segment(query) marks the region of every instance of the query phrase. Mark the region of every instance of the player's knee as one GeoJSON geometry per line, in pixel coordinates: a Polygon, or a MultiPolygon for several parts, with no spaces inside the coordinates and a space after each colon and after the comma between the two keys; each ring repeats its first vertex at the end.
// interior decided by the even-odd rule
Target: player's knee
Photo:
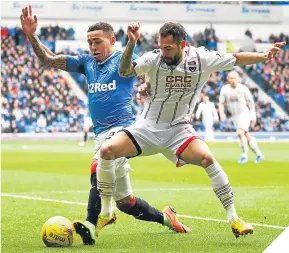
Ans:
{"type": "Polygon", "coordinates": [[[206,168],[212,164],[213,164],[215,159],[214,158],[212,154],[208,153],[204,153],[202,157],[201,164],[202,167],[205,168],[206,168]]]}
{"type": "Polygon", "coordinates": [[[101,149],[100,150],[100,155],[102,159],[111,160],[115,159],[113,151],[112,146],[108,144],[109,145],[103,145],[101,149]]]}
{"type": "Polygon", "coordinates": [[[135,205],[136,201],[135,195],[131,194],[130,195],[120,200],[116,201],[116,205],[119,210],[125,213],[129,213],[127,212],[135,205]]]}
{"type": "Polygon", "coordinates": [[[237,132],[238,137],[241,138],[244,136],[245,136],[245,131],[242,129],[238,129],[237,132]]]}

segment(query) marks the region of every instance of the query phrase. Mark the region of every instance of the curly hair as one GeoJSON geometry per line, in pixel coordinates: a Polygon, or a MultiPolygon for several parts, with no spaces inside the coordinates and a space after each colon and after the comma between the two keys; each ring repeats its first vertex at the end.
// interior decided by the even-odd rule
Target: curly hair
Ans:
{"type": "Polygon", "coordinates": [[[161,37],[166,37],[170,35],[172,35],[174,40],[174,42],[179,43],[183,40],[186,40],[187,33],[186,33],[185,29],[180,23],[172,21],[168,21],[170,22],[167,22],[160,28],[159,33],[161,37]]]}

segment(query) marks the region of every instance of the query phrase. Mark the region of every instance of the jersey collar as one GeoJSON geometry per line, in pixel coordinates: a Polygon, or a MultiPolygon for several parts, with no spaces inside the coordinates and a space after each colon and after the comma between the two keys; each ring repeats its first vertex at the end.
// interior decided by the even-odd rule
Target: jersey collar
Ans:
{"type": "Polygon", "coordinates": [[[103,65],[105,63],[115,55],[117,51],[114,51],[110,56],[103,61],[99,63],[96,64],[100,65],[103,65]]]}

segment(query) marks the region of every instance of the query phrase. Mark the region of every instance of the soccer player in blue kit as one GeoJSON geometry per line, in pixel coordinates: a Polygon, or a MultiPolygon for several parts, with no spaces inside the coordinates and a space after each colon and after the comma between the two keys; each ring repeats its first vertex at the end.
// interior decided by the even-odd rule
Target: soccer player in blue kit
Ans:
{"type": "MultiPolygon", "coordinates": [[[[87,210],[87,217],[85,222],[75,221],[74,224],[76,231],[82,238],[85,245],[93,245],[95,242],[95,228],[101,208],[101,202],[96,175],[97,163],[101,146],[105,143],[121,129],[134,123],[135,117],[132,112],[132,106],[131,101],[134,78],[119,77],[118,70],[122,52],[112,50],[116,40],[112,26],[108,23],[100,22],[90,26],[87,32],[87,39],[91,54],[83,54],[79,56],[60,55],[56,55],[47,49],[41,42],[35,33],[37,26],[37,20],[36,16],[32,17],[32,9],[30,5],[22,10],[21,20],[22,28],[29,40],[33,48],[35,53],[44,66],[57,68],[70,72],[76,72],[84,74],[87,78],[88,84],[88,104],[94,127],[95,139],[95,154],[92,161],[91,168],[91,183],[92,187],[90,191],[87,210]]],[[[184,233],[191,232],[191,229],[180,222],[177,218],[174,210],[167,205],[162,212],[149,205],[145,200],[134,196],[130,181],[129,172],[131,169],[126,158],[121,158],[116,161],[117,180],[115,186],[113,197],[119,210],[141,220],[159,223],[175,231],[184,233]]],[[[115,213],[108,224],[115,223],[116,218],[115,213]]],[[[100,185],[105,188],[105,185],[100,185]]]]}

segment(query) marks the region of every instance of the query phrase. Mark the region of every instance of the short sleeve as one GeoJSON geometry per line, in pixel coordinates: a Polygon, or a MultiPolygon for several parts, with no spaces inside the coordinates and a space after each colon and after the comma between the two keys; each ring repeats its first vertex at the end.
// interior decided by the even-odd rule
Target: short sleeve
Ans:
{"type": "Polygon", "coordinates": [[[149,52],[142,55],[142,56],[137,59],[133,60],[133,62],[134,68],[138,76],[142,74],[146,73],[152,68],[154,59],[155,59],[156,55],[156,54],[152,52],[149,52]]]}
{"type": "Polygon", "coordinates": [[[224,85],[223,88],[221,90],[219,98],[219,102],[221,103],[225,103],[226,101],[225,92],[224,85]]]}
{"type": "Polygon", "coordinates": [[[84,55],[76,56],[71,56],[67,55],[66,58],[66,71],[71,72],[76,72],[80,73],[85,74],[84,61],[85,63],[84,58],[85,58],[84,55]]]}
{"type": "Polygon", "coordinates": [[[216,51],[207,51],[205,50],[201,53],[204,53],[206,63],[207,71],[212,73],[212,72],[229,70],[233,69],[235,65],[236,59],[233,54],[223,53],[216,51]]]}

